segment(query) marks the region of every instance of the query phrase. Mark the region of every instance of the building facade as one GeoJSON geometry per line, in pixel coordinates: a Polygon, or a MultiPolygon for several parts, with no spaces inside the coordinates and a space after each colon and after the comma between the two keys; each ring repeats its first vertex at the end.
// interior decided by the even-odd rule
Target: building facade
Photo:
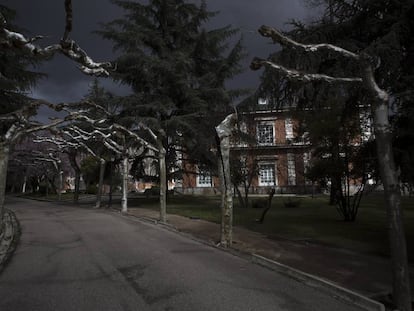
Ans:
{"type": "MultiPolygon", "coordinates": [[[[234,137],[231,150],[231,160],[237,164],[239,188],[248,188],[249,193],[258,194],[267,194],[273,187],[278,194],[302,194],[314,192],[312,183],[305,178],[306,168],[310,159],[310,144],[304,140],[303,135],[299,137],[299,123],[287,109],[267,109],[267,101],[259,100],[257,108],[242,112],[240,131],[244,134],[239,137],[234,137]]],[[[219,192],[219,179],[208,171],[199,169],[194,165],[187,165],[183,171],[195,173],[187,173],[183,175],[182,186],[179,191],[191,194],[213,194],[219,192]]]]}

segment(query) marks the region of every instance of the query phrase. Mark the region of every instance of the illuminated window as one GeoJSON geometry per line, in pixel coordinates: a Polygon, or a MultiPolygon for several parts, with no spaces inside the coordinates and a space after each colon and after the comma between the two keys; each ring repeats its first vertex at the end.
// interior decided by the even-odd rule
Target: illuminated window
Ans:
{"type": "Polygon", "coordinates": [[[276,185],[275,172],[275,165],[273,164],[263,164],[259,165],[259,186],[274,186],[276,185]]]}
{"type": "Polygon", "coordinates": [[[197,176],[197,187],[211,187],[212,185],[212,181],[211,174],[207,171],[200,171],[198,175],[197,176]]]}
{"type": "Polygon", "coordinates": [[[288,153],[287,156],[287,161],[288,179],[288,185],[292,185],[292,186],[296,185],[296,174],[295,159],[295,155],[291,153],[288,153]]]}
{"type": "Polygon", "coordinates": [[[293,127],[292,119],[288,118],[286,118],[285,121],[285,127],[286,135],[286,139],[292,139],[294,138],[293,127]]]}
{"type": "Polygon", "coordinates": [[[259,123],[257,126],[257,140],[259,145],[273,145],[274,143],[274,129],[273,124],[265,123],[259,123]]]}

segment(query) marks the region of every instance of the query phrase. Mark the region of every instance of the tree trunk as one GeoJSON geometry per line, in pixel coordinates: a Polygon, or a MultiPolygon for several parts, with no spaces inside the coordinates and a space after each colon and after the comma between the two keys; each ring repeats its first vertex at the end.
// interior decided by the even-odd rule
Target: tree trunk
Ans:
{"type": "Polygon", "coordinates": [[[160,182],[160,220],[163,224],[167,222],[166,197],[167,190],[166,165],[166,151],[163,145],[161,135],[159,135],[157,139],[157,146],[159,150],[159,160],[160,182]]]}
{"type": "Polygon", "coordinates": [[[100,208],[101,206],[101,202],[103,190],[103,182],[105,171],[105,166],[106,162],[104,159],[100,159],[100,166],[99,181],[97,195],[96,201],[95,208],[100,208]]]}
{"type": "Polygon", "coordinates": [[[273,198],[275,193],[275,189],[273,188],[272,188],[269,193],[267,204],[266,208],[264,209],[260,218],[260,219],[257,220],[258,223],[262,224],[264,221],[265,216],[271,207],[272,201],[273,198]]]}
{"type": "Polygon", "coordinates": [[[232,233],[233,211],[233,190],[230,172],[230,137],[233,129],[236,116],[235,114],[230,114],[215,128],[220,142],[220,155],[222,167],[222,179],[221,181],[224,186],[224,196],[222,204],[221,233],[221,239],[220,244],[224,247],[230,247],[232,244],[232,233]]]}
{"type": "Polygon", "coordinates": [[[27,180],[27,176],[25,173],[24,180],[22,187],[22,192],[23,194],[26,193],[27,180]]]}
{"type": "Polygon", "coordinates": [[[60,202],[62,198],[63,184],[63,171],[59,169],[59,184],[57,192],[58,190],[58,199],[60,202]]]}
{"type": "Polygon", "coordinates": [[[128,157],[125,155],[123,159],[122,172],[123,170],[122,177],[122,190],[121,209],[121,213],[126,213],[128,212],[127,205],[127,197],[128,177],[128,157]]]}
{"type": "Polygon", "coordinates": [[[69,160],[72,167],[75,172],[75,186],[73,200],[73,201],[76,205],[79,201],[80,182],[81,172],[76,160],[76,152],[69,152],[68,155],[69,160]]]}
{"type": "Polygon", "coordinates": [[[371,67],[368,63],[364,68],[364,81],[368,90],[372,92],[374,96],[374,101],[371,105],[371,109],[374,123],[374,131],[376,142],[378,159],[381,177],[382,182],[383,182],[388,224],[393,280],[393,301],[397,309],[401,311],[412,311],[410,285],[406,243],[401,205],[401,196],[397,172],[394,160],[392,145],[392,137],[391,126],[389,122],[389,95],[377,85],[371,67]]]}
{"type": "Polygon", "coordinates": [[[76,205],[79,201],[80,185],[81,174],[79,170],[76,170],[75,173],[75,184],[74,195],[73,200],[76,205]]]}
{"type": "Polygon", "coordinates": [[[233,185],[233,186],[237,195],[237,196],[239,203],[240,207],[242,208],[246,208],[248,207],[244,197],[243,196],[238,186],[234,184],[233,185]]]}
{"type": "Polygon", "coordinates": [[[3,232],[4,226],[3,220],[4,212],[5,191],[6,187],[7,176],[8,162],[10,147],[5,143],[0,143],[0,234],[3,232]]]}
{"type": "Polygon", "coordinates": [[[217,140],[218,147],[217,145],[218,151],[217,155],[218,159],[218,172],[220,183],[220,188],[221,198],[220,209],[222,210],[224,209],[225,195],[225,184],[224,179],[223,164],[221,155],[219,138],[217,136],[217,140]]]}
{"type": "Polygon", "coordinates": [[[113,164],[114,166],[114,162],[112,159],[110,163],[110,167],[109,184],[109,195],[108,204],[108,208],[110,208],[112,207],[112,203],[113,185],[113,177],[114,169],[113,164]]]}

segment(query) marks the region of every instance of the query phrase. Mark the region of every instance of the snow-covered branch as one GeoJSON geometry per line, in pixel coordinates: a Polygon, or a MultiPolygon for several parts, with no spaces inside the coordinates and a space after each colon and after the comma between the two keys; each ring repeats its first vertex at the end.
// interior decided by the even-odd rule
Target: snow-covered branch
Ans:
{"type": "Polygon", "coordinates": [[[318,74],[306,73],[302,72],[292,69],[288,69],[283,66],[270,61],[258,58],[254,58],[249,67],[253,70],[258,70],[263,66],[267,66],[272,68],[276,70],[291,80],[300,81],[305,83],[315,81],[324,81],[328,83],[345,82],[358,82],[358,83],[362,82],[362,78],[358,77],[335,77],[323,74],[318,74]]]}
{"type": "Polygon", "coordinates": [[[303,44],[296,41],[284,35],[277,29],[264,25],[259,28],[259,32],[262,36],[271,38],[274,43],[278,43],[285,47],[289,47],[295,49],[300,49],[306,52],[318,52],[322,50],[331,51],[329,52],[334,52],[345,57],[351,58],[357,60],[359,59],[359,55],[347,50],[331,44],[303,44]]]}

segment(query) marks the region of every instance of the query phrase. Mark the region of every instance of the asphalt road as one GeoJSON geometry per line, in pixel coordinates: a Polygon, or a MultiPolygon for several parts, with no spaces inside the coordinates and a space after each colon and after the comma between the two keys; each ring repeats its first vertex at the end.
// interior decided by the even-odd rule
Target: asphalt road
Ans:
{"type": "Polygon", "coordinates": [[[0,311],[11,311],[112,310],[178,310],[182,311],[223,310],[257,310],[340,311],[361,310],[356,307],[346,304],[301,283],[230,254],[194,241],[156,225],[149,224],[111,212],[12,198],[8,198],[7,206],[16,212],[22,227],[21,241],[11,261],[0,276],[0,311]]]}

